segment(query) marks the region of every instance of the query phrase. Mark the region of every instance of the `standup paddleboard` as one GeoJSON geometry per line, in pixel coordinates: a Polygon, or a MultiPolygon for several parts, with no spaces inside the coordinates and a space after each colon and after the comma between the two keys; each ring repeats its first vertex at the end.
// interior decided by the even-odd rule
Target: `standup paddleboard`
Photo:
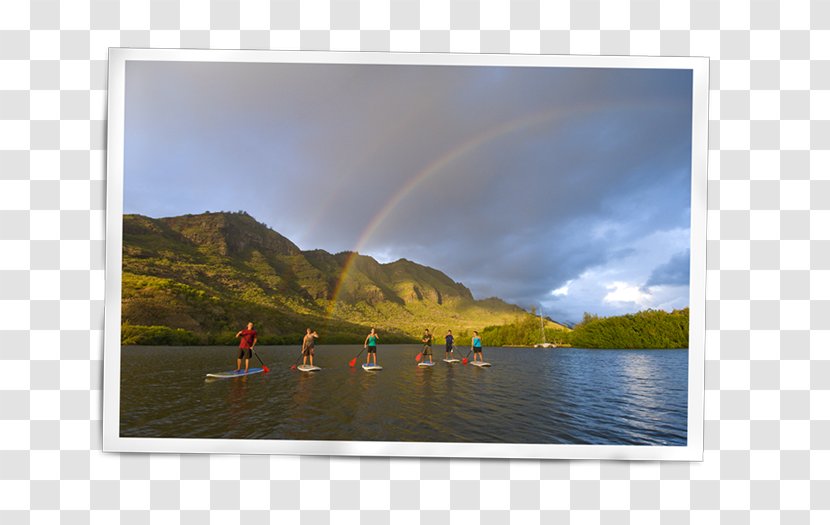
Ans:
{"type": "Polygon", "coordinates": [[[474,361],[469,364],[471,364],[475,366],[482,367],[489,367],[492,365],[488,362],[474,361]]]}
{"type": "Polygon", "coordinates": [[[362,366],[363,369],[368,372],[369,371],[379,371],[383,369],[383,367],[379,365],[370,364],[364,363],[362,366]]]}
{"type": "Polygon", "coordinates": [[[320,367],[309,365],[298,365],[297,369],[304,372],[311,372],[320,371],[321,369],[320,367]]]}
{"type": "Polygon", "coordinates": [[[420,367],[431,367],[435,365],[435,363],[433,362],[422,362],[418,363],[419,368],[420,367]]]}
{"type": "Polygon", "coordinates": [[[239,377],[256,374],[263,372],[263,368],[249,368],[247,374],[244,370],[213,373],[206,374],[206,377],[210,378],[221,379],[239,377]]]}
{"type": "Polygon", "coordinates": [[[444,362],[450,364],[460,362],[460,360],[458,359],[451,358],[449,359],[443,359],[444,362]]]}

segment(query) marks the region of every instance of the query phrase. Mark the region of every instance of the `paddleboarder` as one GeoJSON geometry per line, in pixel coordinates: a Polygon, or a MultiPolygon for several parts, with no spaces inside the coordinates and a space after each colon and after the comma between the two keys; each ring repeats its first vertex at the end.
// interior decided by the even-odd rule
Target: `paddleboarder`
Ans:
{"type": "Polygon", "coordinates": [[[454,338],[452,334],[451,330],[448,330],[445,339],[445,359],[450,359],[452,353],[454,349],[454,338]]]}
{"type": "Polygon", "coordinates": [[[425,329],[424,334],[422,338],[422,343],[424,344],[423,355],[425,357],[429,356],[429,362],[432,363],[432,343],[433,337],[429,330],[430,329],[425,329]]]}
{"type": "Polygon", "coordinates": [[[482,345],[482,341],[477,331],[474,331],[473,334],[471,350],[473,351],[473,360],[475,361],[477,356],[483,363],[482,345]]]}
{"type": "Polygon", "coordinates": [[[374,365],[377,366],[377,343],[380,338],[373,327],[370,332],[367,336],[364,342],[364,348],[367,349],[367,355],[366,364],[368,365],[370,361],[370,355],[374,365]]]}
{"type": "Polygon", "coordinates": [[[252,355],[252,351],[257,341],[257,333],[252,322],[247,323],[247,329],[241,330],[236,334],[236,338],[240,338],[239,351],[237,362],[237,367],[235,371],[238,372],[241,370],[241,364],[243,357],[245,361],[245,373],[248,374],[249,365],[249,361],[252,355]]]}
{"type": "Polygon", "coordinates": [[[311,366],[314,366],[313,361],[314,353],[315,339],[318,338],[318,334],[310,328],[307,328],[307,332],[303,339],[302,345],[303,365],[307,365],[306,364],[307,359],[311,366]]]}

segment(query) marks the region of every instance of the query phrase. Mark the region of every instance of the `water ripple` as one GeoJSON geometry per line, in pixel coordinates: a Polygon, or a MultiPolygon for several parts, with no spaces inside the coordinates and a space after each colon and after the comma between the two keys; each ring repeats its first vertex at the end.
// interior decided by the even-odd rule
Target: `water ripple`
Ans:
{"type": "Polygon", "coordinates": [[[346,364],[361,347],[349,345],[320,345],[315,361],[324,371],[310,374],[290,370],[298,351],[292,347],[258,347],[258,352],[271,369],[271,373],[216,381],[204,381],[205,373],[229,369],[235,364],[235,349],[228,347],[125,347],[122,352],[121,436],[388,441],[589,444],[682,445],[686,444],[687,394],[687,352],[683,350],[615,350],[488,348],[484,351],[493,365],[490,369],[441,363],[427,369],[417,367],[414,358],[420,349],[413,344],[380,347],[379,360],[385,370],[371,374],[346,364]]]}

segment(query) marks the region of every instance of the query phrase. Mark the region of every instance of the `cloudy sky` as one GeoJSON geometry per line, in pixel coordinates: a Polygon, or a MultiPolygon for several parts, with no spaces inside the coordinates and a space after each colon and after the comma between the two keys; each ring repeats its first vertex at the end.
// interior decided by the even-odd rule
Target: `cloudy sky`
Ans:
{"type": "Polygon", "coordinates": [[[579,321],[584,311],[608,316],[651,308],[671,309],[688,306],[691,130],[691,72],[685,70],[345,65],[129,62],[127,68],[125,147],[125,212],[160,217],[200,212],[244,210],[306,249],[356,250],[384,262],[404,258],[434,267],[470,287],[477,299],[495,295],[528,308],[541,306],[545,314],[562,321],[579,321]]]}

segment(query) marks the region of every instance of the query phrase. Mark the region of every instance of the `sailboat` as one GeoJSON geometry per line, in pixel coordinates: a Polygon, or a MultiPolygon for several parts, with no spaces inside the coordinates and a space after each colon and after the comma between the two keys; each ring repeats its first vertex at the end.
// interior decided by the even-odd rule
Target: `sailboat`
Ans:
{"type": "Polygon", "coordinates": [[[533,344],[535,348],[555,348],[558,346],[554,343],[550,343],[546,342],[545,332],[544,325],[544,320],[540,306],[540,320],[542,339],[542,343],[533,344]]]}

